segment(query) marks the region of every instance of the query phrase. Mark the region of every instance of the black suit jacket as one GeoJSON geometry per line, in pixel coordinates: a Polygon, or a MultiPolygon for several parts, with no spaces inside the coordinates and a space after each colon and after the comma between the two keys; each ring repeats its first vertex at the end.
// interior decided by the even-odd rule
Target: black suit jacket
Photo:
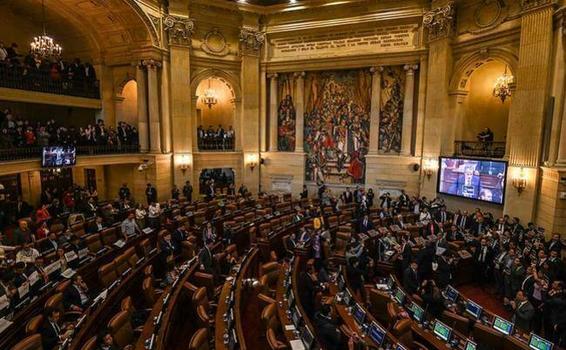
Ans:
{"type": "Polygon", "coordinates": [[[337,325],[332,322],[332,320],[328,319],[320,314],[315,315],[315,323],[320,340],[325,349],[332,350],[336,350],[340,349],[341,343],[341,334],[337,325]]]}
{"type": "Polygon", "coordinates": [[[50,350],[55,349],[59,342],[59,337],[61,329],[57,330],[48,320],[45,320],[42,325],[40,333],[41,333],[42,345],[44,350],[50,350]]]}
{"type": "Polygon", "coordinates": [[[207,273],[213,273],[213,259],[212,252],[208,249],[203,247],[199,253],[199,260],[202,265],[207,273]]]}
{"type": "Polygon", "coordinates": [[[82,304],[80,294],[76,288],[72,285],[65,289],[65,291],[63,297],[63,303],[66,309],[68,309],[72,306],[74,305],[75,306],[82,307],[82,304]]]}
{"type": "Polygon", "coordinates": [[[411,294],[415,294],[417,291],[420,285],[419,277],[417,272],[414,272],[409,266],[403,273],[403,286],[407,293],[411,294]]]}
{"type": "Polygon", "coordinates": [[[368,218],[367,222],[364,226],[364,220],[362,219],[359,223],[359,232],[364,233],[365,233],[375,228],[374,227],[372,220],[368,218]]]}

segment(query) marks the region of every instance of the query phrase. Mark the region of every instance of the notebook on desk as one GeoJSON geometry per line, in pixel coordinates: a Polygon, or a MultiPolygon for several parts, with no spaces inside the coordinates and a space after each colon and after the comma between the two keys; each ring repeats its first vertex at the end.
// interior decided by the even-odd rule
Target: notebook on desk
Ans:
{"type": "Polygon", "coordinates": [[[305,348],[303,342],[299,339],[295,339],[297,340],[292,340],[290,341],[291,349],[294,350],[305,350],[305,348]]]}

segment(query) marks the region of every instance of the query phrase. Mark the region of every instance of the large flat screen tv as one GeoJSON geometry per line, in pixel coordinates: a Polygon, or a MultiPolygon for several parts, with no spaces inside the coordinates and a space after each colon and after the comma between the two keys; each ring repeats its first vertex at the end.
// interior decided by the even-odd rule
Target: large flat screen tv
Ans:
{"type": "Polygon", "coordinates": [[[76,148],[73,146],[49,146],[43,147],[42,156],[42,167],[49,167],[54,168],[74,166],[76,163],[76,148]]]}
{"type": "Polygon", "coordinates": [[[459,158],[451,157],[440,157],[439,161],[440,165],[438,184],[438,192],[444,194],[482,201],[498,204],[503,204],[504,200],[507,165],[506,161],[496,161],[484,159],[459,158]]]}

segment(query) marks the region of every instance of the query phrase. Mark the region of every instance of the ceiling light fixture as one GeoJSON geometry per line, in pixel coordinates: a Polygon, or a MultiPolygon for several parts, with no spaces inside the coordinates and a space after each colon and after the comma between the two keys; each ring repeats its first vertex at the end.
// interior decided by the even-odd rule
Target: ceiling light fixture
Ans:
{"type": "Polygon", "coordinates": [[[511,85],[513,82],[514,77],[507,73],[507,66],[506,64],[504,74],[496,79],[493,91],[493,96],[500,98],[503,104],[507,97],[511,97],[511,85]]]}
{"type": "Polygon", "coordinates": [[[56,44],[52,38],[46,34],[45,15],[45,9],[44,0],[42,0],[42,19],[43,35],[38,36],[34,37],[34,39],[30,44],[31,54],[39,58],[51,58],[49,57],[57,58],[61,55],[62,47],[58,44],[56,44]]]}

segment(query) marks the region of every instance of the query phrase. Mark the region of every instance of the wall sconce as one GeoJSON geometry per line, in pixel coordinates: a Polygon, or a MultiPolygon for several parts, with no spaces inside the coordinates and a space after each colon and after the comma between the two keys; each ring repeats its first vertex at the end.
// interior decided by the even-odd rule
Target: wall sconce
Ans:
{"type": "Polygon", "coordinates": [[[183,155],[180,157],[179,164],[179,168],[182,172],[184,176],[186,172],[190,167],[189,155],[183,155]]]}
{"type": "Polygon", "coordinates": [[[426,176],[430,180],[431,177],[438,168],[438,160],[430,158],[429,159],[425,159],[423,166],[423,171],[426,176]]]}
{"type": "Polygon", "coordinates": [[[512,182],[513,188],[514,186],[517,191],[519,196],[526,189],[527,185],[527,177],[525,173],[523,168],[520,168],[520,169],[514,177],[513,177],[512,182]]]}
{"type": "Polygon", "coordinates": [[[249,166],[251,171],[253,172],[255,167],[257,167],[259,160],[259,156],[256,154],[247,154],[246,157],[246,165],[249,166]]]}

